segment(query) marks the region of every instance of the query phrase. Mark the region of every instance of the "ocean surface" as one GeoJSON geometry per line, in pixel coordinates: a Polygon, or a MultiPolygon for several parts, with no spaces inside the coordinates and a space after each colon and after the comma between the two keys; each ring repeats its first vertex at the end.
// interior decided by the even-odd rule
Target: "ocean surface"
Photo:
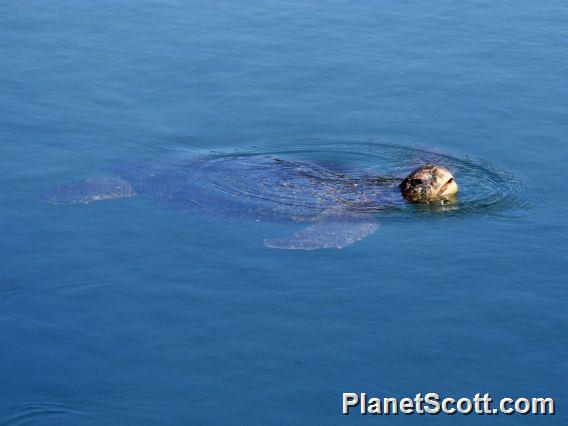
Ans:
{"type": "MultiPolygon", "coordinates": [[[[568,3],[561,1],[526,2],[245,1],[3,1],[0,27],[0,425],[239,425],[439,424],[568,425],[568,199],[567,186],[568,136],[568,3]],[[265,247],[264,239],[296,232],[304,226],[285,221],[241,221],[236,213],[223,217],[195,212],[189,214],[143,197],[73,205],[53,205],[40,200],[46,191],[92,176],[104,176],[109,164],[219,154],[235,156],[271,155],[369,168],[380,174],[382,166],[394,160],[419,165],[436,155],[451,160],[461,192],[456,211],[407,210],[377,216],[379,231],[344,250],[279,250],[265,247]],[[546,396],[556,398],[556,416],[369,416],[341,414],[341,392],[365,392],[372,396],[412,396],[421,391],[459,398],[489,392],[494,398],[546,396]],[[394,158],[387,147],[408,153],[394,158]]],[[[225,213],[223,204],[211,208],[225,213]]]]}

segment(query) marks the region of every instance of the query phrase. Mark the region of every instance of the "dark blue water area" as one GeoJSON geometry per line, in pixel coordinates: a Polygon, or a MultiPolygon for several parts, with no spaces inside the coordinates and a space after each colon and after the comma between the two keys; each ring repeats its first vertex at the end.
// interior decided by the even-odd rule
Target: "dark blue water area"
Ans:
{"type": "MultiPolygon", "coordinates": [[[[210,425],[227,424],[442,424],[563,425],[568,423],[568,297],[566,265],[568,234],[567,182],[568,92],[568,5],[563,1],[520,2],[167,1],[60,2],[2,2],[0,17],[0,378],[0,423],[9,425],[174,424],[210,425]],[[282,151],[301,144],[308,157],[348,163],[351,157],[341,154],[384,144],[442,153],[477,164],[490,163],[515,180],[516,198],[498,210],[478,208],[463,214],[410,214],[378,217],[381,227],[375,234],[343,250],[278,250],[265,247],[262,240],[300,230],[302,225],[284,222],[243,222],[181,212],[142,197],[75,205],[50,205],[38,199],[46,190],[91,176],[101,176],[110,163],[212,152],[282,151]],[[376,396],[413,396],[420,391],[458,397],[488,392],[495,397],[552,396],[558,405],[556,416],[391,416],[387,418],[341,414],[341,392],[364,392],[376,396]],[[343,149],[329,153],[329,141],[343,149]]],[[[461,200],[477,189],[470,180],[461,200]]]]}

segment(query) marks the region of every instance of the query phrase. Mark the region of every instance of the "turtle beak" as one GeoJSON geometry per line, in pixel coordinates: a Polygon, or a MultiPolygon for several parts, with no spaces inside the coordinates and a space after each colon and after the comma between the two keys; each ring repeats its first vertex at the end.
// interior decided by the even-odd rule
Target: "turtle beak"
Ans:
{"type": "Polygon", "coordinates": [[[445,197],[455,195],[458,191],[459,190],[454,178],[450,175],[449,179],[444,183],[440,189],[437,194],[437,196],[441,197],[445,197]]]}

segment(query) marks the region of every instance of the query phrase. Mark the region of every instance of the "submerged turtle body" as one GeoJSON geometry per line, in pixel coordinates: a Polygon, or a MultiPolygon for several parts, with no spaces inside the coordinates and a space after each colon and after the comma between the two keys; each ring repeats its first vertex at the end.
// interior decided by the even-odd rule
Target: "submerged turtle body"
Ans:
{"type": "Polygon", "coordinates": [[[138,195],[148,197],[159,203],[187,212],[208,213],[230,219],[261,221],[273,221],[316,222],[293,236],[264,241],[270,247],[299,249],[342,248],[374,232],[379,227],[373,214],[400,201],[399,177],[377,177],[368,172],[334,164],[320,164],[312,162],[293,161],[267,156],[220,156],[188,159],[181,159],[144,163],[132,163],[111,168],[114,177],[92,178],[59,188],[45,195],[43,199],[51,203],[68,204],[88,203],[107,199],[126,198],[138,195]]]}
{"type": "Polygon", "coordinates": [[[227,219],[285,221],[309,221],[332,209],[340,209],[346,212],[359,212],[363,209],[374,209],[400,198],[397,186],[400,179],[384,180],[380,181],[361,171],[347,170],[336,165],[321,165],[307,162],[289,161],[277,158],[232,157],[228,158],[218,158],[214,161],[197,159],[161,162],[143,165],[126,165],[115,169],[122,179],[130,183],[136,194],[148,196],[156,201],[187,212],[200,211],[222,216],[227,219]]]}

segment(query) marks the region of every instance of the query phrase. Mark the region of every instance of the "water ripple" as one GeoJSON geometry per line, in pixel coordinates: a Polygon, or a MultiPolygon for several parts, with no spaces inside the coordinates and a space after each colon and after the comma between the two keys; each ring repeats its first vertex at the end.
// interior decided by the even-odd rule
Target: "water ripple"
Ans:
{"type": "MultiPolygon", "coordinates": [[[[340,203],[348,206],[351,213],[378,213],[396,218],[412,217],[418,214],[449,214],[453,215],[490,214],[529,207],[534,203],[529,186],[513,173],[487,161],[467,156],[461,157],[434,150],[372,142],[340,140],[306,140],[286,143],[284,149],[281,144],[268,144],[204,153],[193,159],[189,167],[172,166],[179,182],[175,195],[168,193],[173,199],[182,194],[203,210],[214,204],[217,213],[224,212],[230,215],[246,212],[256,217],[265,216],[283,216],[307,220],[340,203]],[[412,204],[404,201],[398,191],[397,184],[410,172],[419,166],[433,163],[442,165],[453,171],[460,188],[458,199],[453,204],[412,204]],[[369,176],[381,180],[381,190],[377,191],[376,185],[367,185],[369,176]],[[273,159],[287,160],[276,165],[273,159]],[[320,191],[323,183],[326,191],[320,191]]],[[[166,173],[164,179],[177,179],[166,173]]],[[[186,209],[191,210],[188,204],[183,204],[186,209]]]]}
{"type": "Polygon", "coordinates": [[[5,412],[3,418],[0,418],[0,423],[4,425],[10,426],[46,424],[75,424],[80,417],[83,424],[85,420],[91,420],[95,425],[96,419],[89,414],[75,407],[61,403],[51,402],[33,402],[12,407],[5,412]]]}

